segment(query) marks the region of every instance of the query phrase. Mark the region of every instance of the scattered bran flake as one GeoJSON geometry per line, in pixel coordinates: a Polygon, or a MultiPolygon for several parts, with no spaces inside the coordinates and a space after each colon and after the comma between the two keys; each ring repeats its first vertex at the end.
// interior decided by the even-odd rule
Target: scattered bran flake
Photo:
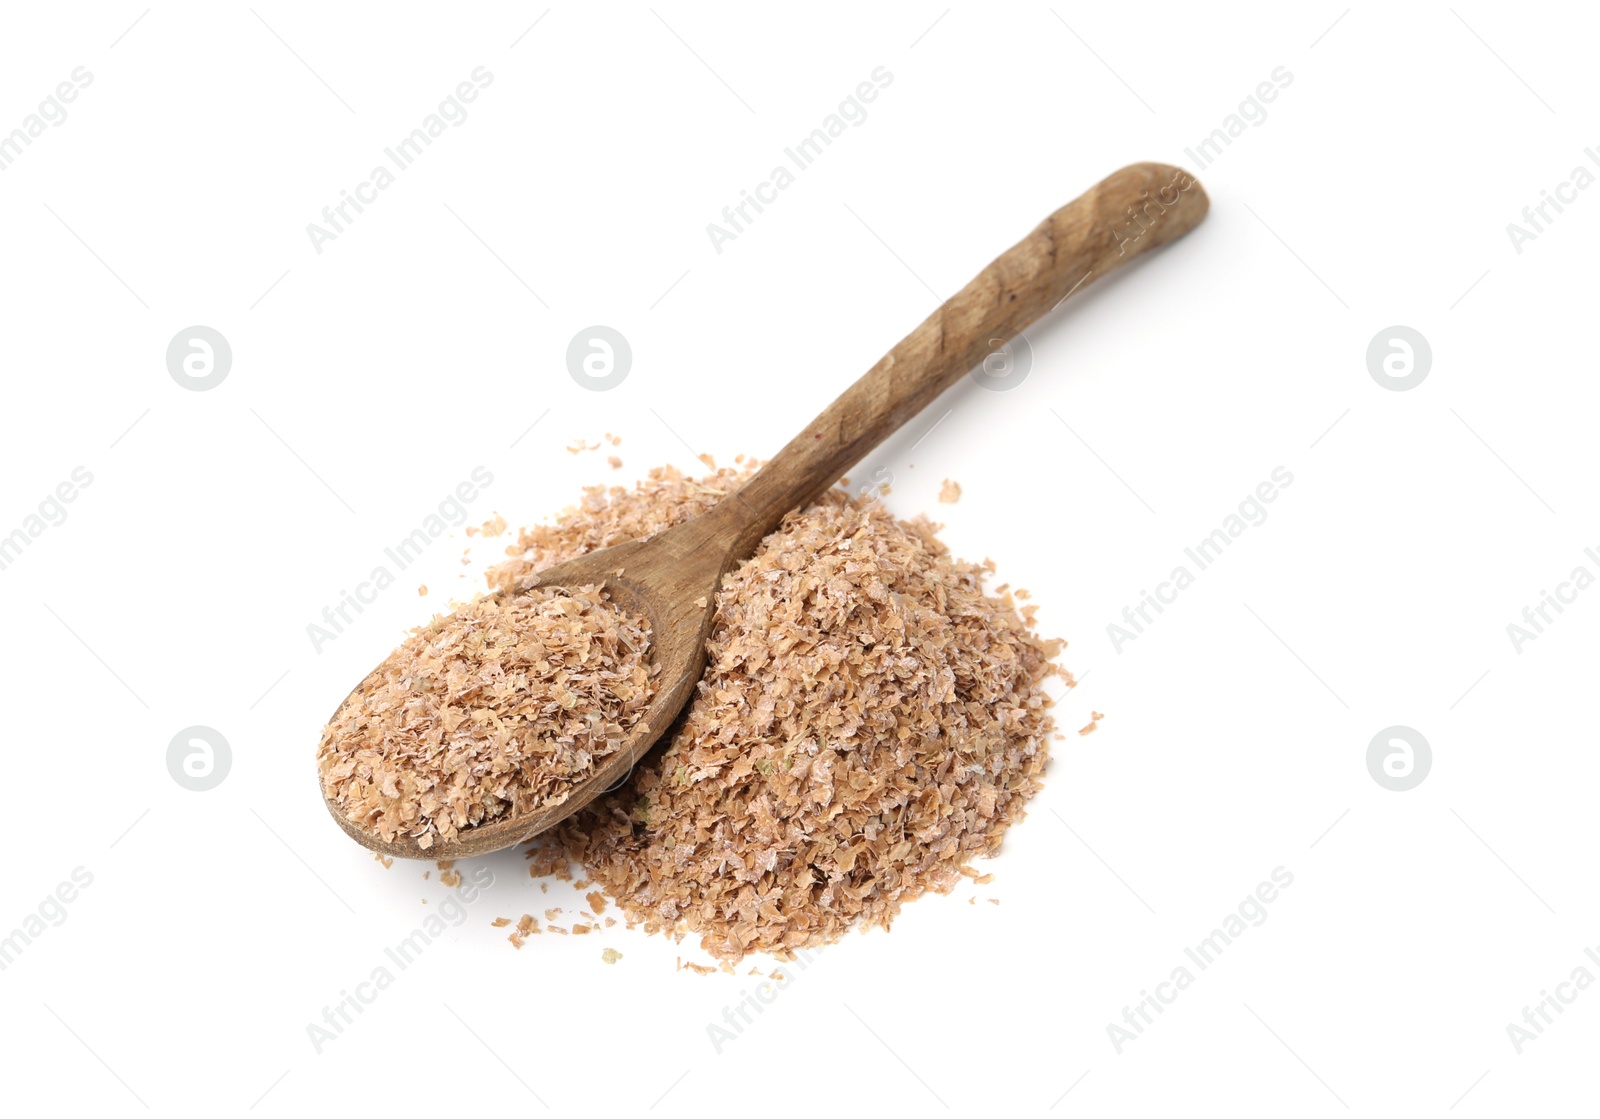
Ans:
{"type": "Polygon", "coordinates": [[[418,586],[418,596],[426,596],[428,592],[428,587],[424,584],[418,586]]]}
{"type": "Polygon", "coordinates": [[[537,919],[530,914],[523,914],[519,920],[517,926],[519,932],[526,933],[530,932],[537,927],[537,919]]]}
{"type": "Polygon", "coordinates": [[[573,935],[583,935],[587,934],[592,930],[590,925],[580,923],[573,926],[571,931],[573,935]]]}
{"type": "Polygon", "coordinates": [[[349,697],[323,732],[317,759],[325,791],[350,821],[388,841],[403,832],[424,847],[483,821],[562,803],[602,758],[620,749],[654,691],[647,621],[614,608],[598,586],[536,589],[477,600],[414,631],[349,697]]]}
{"type": "Polygon", "coordinates": [[[601,955],[603,962],[609,965],[613,965],[619,960],[623,958],[623,954],[614,948],[609,947],[604,949],[601,955]]]}
{"type": "Polygon", "coordinates": [[[505,517],[496,512],[493,517],[482,524],[481,531],[484,537],[497,537],[505,533],[507,526],[507,521],[505,517]]]}
{"type": "Polygon", "coordinates": [[[391,868],[394,860],[390,857],[385,856],[380,853],[375,853],[375,860],[382,864],[386,870],[391,868]]]}
{"type": "Polygon", "coordinates": [[[970,905],[975,905],[976,900],[976,896],[969,896],[968,901],[970,905]]]}
{"type": "Polygon", "coordinates": [[[987,884],[993,881],[994,877],[993,873],[988,873],[978,876],[974,880],[975,884],[987,884]]]}
{"type": "Polygon", "coordinates": [[[569,935],[569,930],[564,927],[552,924],[547,924],[546,928],[550,932],[562,935],[569,935]]]}
{"type": "Polygon", "coordinates": [[[425,871],[424,875],[424,879],[427,880],[431,878],[432,871],[425,871]]]}
{"type": "Polygon", "coordinates": [[[440,870],[450,870],[454,865],[455,860],[446,859],[444,860],[436,860],[436,868],[440,870]]]}
{"type": "Polygon", "coordinates": [[[590,885],[590,881],[586,877],[572,883],[572,888],[576,891],[583,891],[590,885]]]}
{"type": "Polygon", "coordinates": [[[942,503],[953,504],[960,499],[962,490],[959,484],[949,479],[944,479],[937,499],[942,503]]]}
{"type": "Polygon", "coordinates": [[[454,870],[450,870],[442,873],[440,879],[441,883],[446,886],[452,888],[458,887],[462,882],[462,877],[460,873],[454,870]]]}
{"type": "Polygon", "coordinates": [[[622,441],[621,437],[613,435],[610,433],[605,433],[605,439],[613,446],[619,446],[622,441]]]}
{"type": "Polygon", "coordinates": [[[1091,712],[1091,721],[1077,732],[1081,735],[1087,735],[1093,732],[1097,727],[1098,723],[1104,716],[1097,712],[1091,712]]]}
{"type": "Polygon", "coordinates": [[[597,891],[592,891],[586,895],[586,899],[592,910],[597,915],[602,914],[606,907],[606,901],[603,895],[597,891]]]}
{"type": "Polygon", "coordinates": [[[992,904],[997,906],[1000,905],[1000,900],[997,898],[990,898],[984,899],[992,904]]]}
{"type": "Polygon", "coordinates": [[[623,465],[623,460],[617,455],[608,456],[607,461],[611,468],[615,470],[621,469],[623,465]]]}
{"type": "MultiPolygon", "coordinates": [[[[530,873],[537,878],[555,875],[562,879],[570,878],[570,861],[565,852],[558,849],[542,849],[530,846],[525,852],[524,857],[530,861],[530,873]]],[[[541,890],[547,892],[549,886],[541,881],[541,890]]]]}
{"type": "Polygon", "coordinates": [[[760,969],[756,967],[752,967],[746,974],[750,976],[757,976],[761,975],[760,969]]]}
{"type": "Polygon", "coordinates": [[[717,971],[717,967],[697,964],[692,962],[685,962],[682,969],[691,971],[702,976],[706,975],[713,974],[717,971]]]}
{"type": "Polygon", "coordinates": [[[523,935],[514,931],[508,935],[508,939],[514,948],[520,950],[523,946],[525,942],[523,935]]]}
{"type": "Polygon", "coordinates": [[[511,923],[509,918],[503,917],[497,917],[491,922],[491,926],[497,928],[506,927],[511,923]]]}
{"type": "Polygon", "coordinates": [[[465,534],[469,537],[474,537],[477,535],[479,530],[477,526],[469,525],[465,529],[465,534]]]}
{"type": "Polygon", "coordinates": [[[606,917],[604,921],[604,927],[609,928],[614,927],[616,923],[615,917],[606,917]]]}
{"type": "MultiPolygon", "coordinates": [[[[971,859],[993,855],[1040,785],[1054,726],[1044,685],[1051,675],[1072,678],[1051,663],[1063,644],[1039,637],[1010,601],[984,589],[994,563],[970,564],[952,558],[927,520],[896,521],[882,505],[835,489],[785,520],[748,560],[723,579],[704,674],[673,738],[640,762],[625,785],[533,842],[579,862],[630,922],[675,937],[696,933],[704,950],[725,963],[757,950],[781,957],[836,940],[852,927],[888,926],[906,901],[952,888],[971,859]]],[[[759,464],[752,460],[693,481],[672,467],[656,468],[632,488],[595,486],[552,524],[522,529],[505,562],[487,572],[491,586],[516,590],[543,567],[625,540],[644,538],[705,511],[741,484],[759,464]]]]}
{"type": "Polygon", "coordinates": [[[544,911],[546,920],[551,921],[555,920],[560,917],[563,911],[559,906],[553,908],[549,908],[544,911]]]}

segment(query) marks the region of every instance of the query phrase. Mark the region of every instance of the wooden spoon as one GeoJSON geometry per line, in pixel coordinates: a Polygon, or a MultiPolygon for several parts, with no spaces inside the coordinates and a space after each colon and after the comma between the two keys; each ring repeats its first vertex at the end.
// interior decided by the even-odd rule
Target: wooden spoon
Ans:
{"type": "Polygon", "coordinates": [[[327,807],[341,827],[362,845],[387,855],[423,859],[456,859],[506,849],[543,831],[624,781],[635,764],[660,738],[689,700],[703,669],[717,592],[723,575],[751,554],[787,513],[818,498],[857,462],[993,351],[1071,295],[1135,258],[1190,231],[1207,214],[1208,198],[1194,177],[1172,166],[1143,162],[1120,170],[1059,210],[991,264],[875,364],[741,488],[705,513],[645,539],[603,549],[537,573],[534,586],[603,585],[619,608],[646,616],[652,630],[651,660],[660,666],[656,693],[622,749],[606,757],[563,803],[479,824],[424,848],[406,834],[388,842],[349,821],[331,799],[327,807]]]}

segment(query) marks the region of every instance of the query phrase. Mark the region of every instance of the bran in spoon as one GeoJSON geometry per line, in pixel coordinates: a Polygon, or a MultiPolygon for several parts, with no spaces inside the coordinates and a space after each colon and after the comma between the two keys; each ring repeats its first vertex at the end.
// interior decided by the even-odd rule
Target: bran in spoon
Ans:
{"type": "Polygon", "coordinates": [[[390,842],[402,832],[427,849],[435,839],[499,816],[562,803],[602,758],[620,749],[653,693],[647,622],[617,609],[597,586],[538,589],[510,596],[481,598],[416,630],[349,697],[326,728],[318,749],[318,765],[325,791],[351,821],[390,842]]]}

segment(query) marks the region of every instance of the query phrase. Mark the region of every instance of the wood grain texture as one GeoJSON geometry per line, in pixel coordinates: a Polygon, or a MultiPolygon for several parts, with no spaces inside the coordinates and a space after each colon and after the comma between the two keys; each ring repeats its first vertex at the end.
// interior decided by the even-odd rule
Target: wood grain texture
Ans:
{"type": "Polygon", "coordinates": [[[538,573],[539,585],[563,587],[602,582],[618,606],[647,616],[652,630],[651,659],[661,667],[656,694],[622,750],[608,757],[562,804],[476,826],[422,850],[406,835],[388,843],[352,824],[330,800],[328,808],[342,828],[365,847],[396,857],[449,860],[501,850],[533,837],[625,781],[636,762],[666,735],[686,705],[703,670],[717,589],[724,574],[750,555],[786,513],[820,496],[851,467],[995,349],[1063,301],[1134,259],[1184,234],[1205,217],[1209,202],[1199,183],[1181,169],[1149,162],[1123,168],[1050,216],[942,305],[830,405],[738,491],[701,516],[643,540],[598,551],[538,573]]]}

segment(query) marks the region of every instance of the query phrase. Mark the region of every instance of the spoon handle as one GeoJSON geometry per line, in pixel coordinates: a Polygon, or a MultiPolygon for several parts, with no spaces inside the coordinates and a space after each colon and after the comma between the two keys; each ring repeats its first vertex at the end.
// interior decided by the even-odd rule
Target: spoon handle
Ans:
{"type": "Polygon", "coordinates": [[[1121,169],[1060,209],[992,263],[877,362],[759,471],[726,507],[741,514],[741,543],[756,541],[774,528],[788,511],[814,500],[867,454],[969,370],[1070,295],[1099,280],[1145,252],[1183,235],[1202,220],[1210,204],[1200,184],[1185,171],[1159,163],[1139,163],[1121,169]]]}

